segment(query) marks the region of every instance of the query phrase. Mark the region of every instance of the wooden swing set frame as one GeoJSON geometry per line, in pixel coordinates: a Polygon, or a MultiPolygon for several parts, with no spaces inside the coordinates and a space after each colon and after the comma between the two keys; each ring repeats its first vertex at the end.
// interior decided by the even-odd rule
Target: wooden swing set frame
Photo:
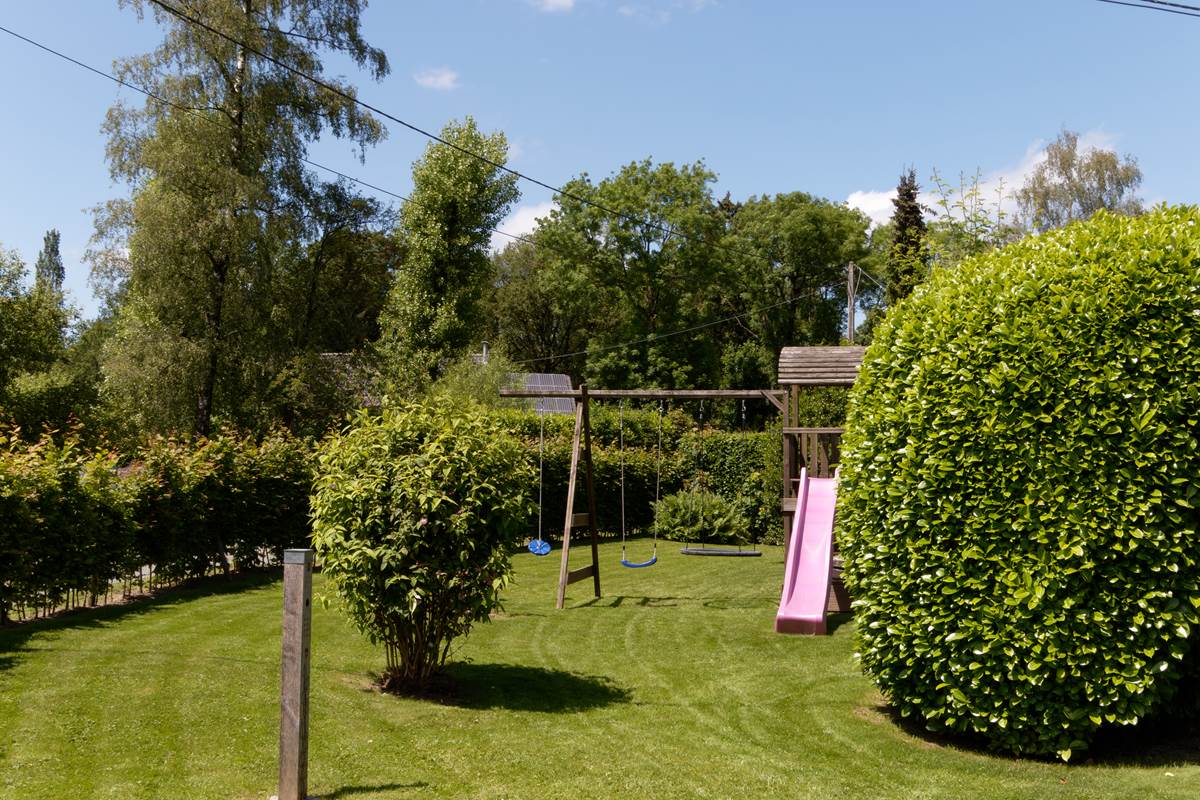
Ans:
{"type": "Polygon", "coordinates": [[[780,412],[784,411],[785,391],[770,389],[683,390],[615,390],[599,389],[590,391],[583,384],[576,390],[529,389],[500,389],[500,396],[514,399],[571,398],[575,405],[575,421],[562,541],[562,550],[555,608],[564,608],[567,585],[592,577],[595,597],[601,598],[601,590],[596,521],[593,467],[590,434],[590,399],[711,400],[767,399],[780,412]],[[585,528],[589,532],[591,564],[571,570],[569,558],[573,530],[585,528]],[[587,513],[574,513],[579,468],[582,461],[587,501],[587,513]]]}

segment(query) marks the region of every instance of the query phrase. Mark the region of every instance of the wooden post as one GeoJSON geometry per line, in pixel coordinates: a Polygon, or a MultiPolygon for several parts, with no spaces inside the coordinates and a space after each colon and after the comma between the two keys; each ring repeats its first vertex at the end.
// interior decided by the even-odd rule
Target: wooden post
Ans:
{"type": "Polygon", "coordinates": [[[307,796],[307,768],[311,611],[311,575],[313,560],[313,549],[287,549],[284,553],[284,602],[282,647],[279,800],[305,800],[307,796]]]}
{"type": "Polygon", "coordinates": [[[570,562],[569,558],[574,518],[574,502],[578,465],[581,449],[584,406],[580,400],[576,400],[576,415],[573,438],[566,503],[565,517],[561,550],[560,574],[556,598],[556,608],[564,609],[566,588],[569,582],[570,562]]]}
{"type": "Polygon", "coordinates": [[[583,454],[585,465],[585,487],[588,499],[588,514],[590,543],[592,559],[592,574],[594,585],[594,593],[596,598],[602,597],[599,570],[597,517],[591,445],[590,440],[590,421],[589,402],[586,385],[581,385],[581,395],[584,439],[583,454]]]}
{"type": "Polygon", "coordinates": [[[854,343],[855,323],[855,310],[858,281],[856,274],[856,266],[854,262],[848,263],[847,278],[847,342],[852,345],[854,343]]]}
{"type": "Polygon", "coordinates": [[[575,404],[576,414],[567,494],[559,579],[555,608],[563,609],[565,604],[565,592],[568,585],[589,577],[593,578],[595,597],[601,597],[593,473],[590,443],[590,424],[587,385],[581,385],[575,404]],[[573,528],[587,527],[591,540],[592,564],[571,571],[569,564],[573,528]],[[588,513],[576,514],[574,508],[578,474],[581,458],[584,464],[585,486],[588,496],[588,513]]]}

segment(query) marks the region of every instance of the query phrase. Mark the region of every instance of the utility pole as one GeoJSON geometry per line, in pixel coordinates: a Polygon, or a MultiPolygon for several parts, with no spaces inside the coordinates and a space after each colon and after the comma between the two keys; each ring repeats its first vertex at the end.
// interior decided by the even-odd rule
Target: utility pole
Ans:
{"type": "Polygon", "coordinates": [[[847,270],[847,339],[849,344],[854,344],[855,318],[856,294],[859,280],[859,276],[854,262],[849,262],[847,270]]]}

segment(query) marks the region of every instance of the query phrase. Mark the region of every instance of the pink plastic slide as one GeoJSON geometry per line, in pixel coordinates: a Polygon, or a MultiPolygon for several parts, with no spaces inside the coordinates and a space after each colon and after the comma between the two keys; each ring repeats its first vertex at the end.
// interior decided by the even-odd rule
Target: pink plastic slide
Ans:
{"type": "Polygon", "coordinates": [[[832,568],[832,536],[836,497],[837,478],[808,478],[806,471],[802,469],[797,494],[796,509],[787,549],[784,584],[774,629],[780,633],[822,635],[826,633],[826,615],[832,568]]]}

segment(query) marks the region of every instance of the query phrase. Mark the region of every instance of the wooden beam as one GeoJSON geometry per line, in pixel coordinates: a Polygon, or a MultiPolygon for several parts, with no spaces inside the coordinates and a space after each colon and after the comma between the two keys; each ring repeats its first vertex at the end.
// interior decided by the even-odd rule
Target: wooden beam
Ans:
{"type": "MultiPolygon", "coordinates": [[[[767,399],[779,406],[786,391],[774,389],[675,390],[642,389],[628,390],[588,389],[587,394],[591,399],[638,399],[661,400],[697,400],[706,399],[719,400],[723,399],[732,400],[740,399],[755,400],[767,399]],[[778,398],[778,404],[774,398],[778,398]]],[[[581,399],[581,392],[577,389],[506,389],[500,389],[499,396],[510,398],[566,398],[581,399]]]]}
{"type": "Polygon", "coordinates": [[[590,540],[592,561],[592,575],[594,582],[594,594],[596,598],[601,598],[598,546],[598,533],[596,527],[596,499],[594,483],[592,453],[590,439],[589,393],[586,385],[581,385],[581,402],[583,409],[583,420],[585,483],[588,507],[588,528],[590,540]]]}
{"type": "Polygon", "coordinates": [[[786,395],[784,391],[761,390],[762,397],[769,401],[781,414],[786,408],[784,403],[786,395]]]}
{"type": "Polygon", "coordinates": [[[594,565],[590,565],[573,570],[570,570],[567,575],[567,584],[574,583],[596,575],[596,570],[594,565]]]}
{"type": "Polygon", "coordinates": [[[572,533],[573,510],[576,486],[577,472],[580,454],[583,422],[583,404],[577,401],[568,486],[566,501],[566,518],[564,523],[563,538],[561,550],[560,575],[556,599],[556,608],[560,609],[564,608],[566,588],[569,582],[569,557],[572,533]]]}

